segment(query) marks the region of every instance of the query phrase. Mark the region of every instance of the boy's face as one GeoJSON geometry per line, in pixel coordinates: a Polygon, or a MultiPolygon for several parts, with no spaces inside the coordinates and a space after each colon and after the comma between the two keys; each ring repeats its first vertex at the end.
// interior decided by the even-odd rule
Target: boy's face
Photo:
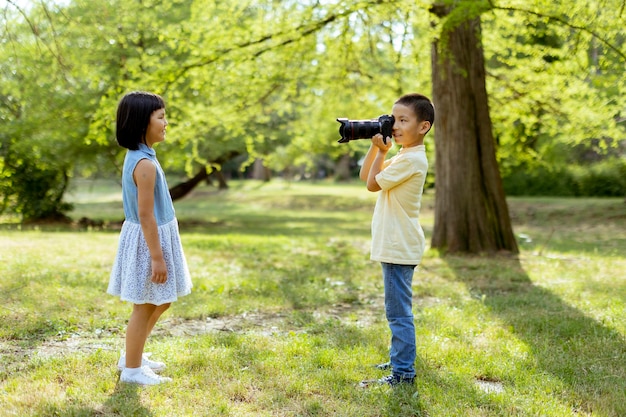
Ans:
{"type": "Polygon", "coordinates": [[[430,123],[426,121],[418,121],[417,117],[412,109],[402,104],[395,104],[391,110],[395,120],[392,131],[395,142],[405,148],[423,144],[423,139],[425,135],[430,127],[430,123]]]}
{"type": "Polygon", "coordinates": [[[161,142],[165,140],[166,127],[168,123],[165,116],[165,109],[159,109],[152,112],[148,126],[146,132],[145,140],[147,145],[151,147],[155,143],[161,142]]]}

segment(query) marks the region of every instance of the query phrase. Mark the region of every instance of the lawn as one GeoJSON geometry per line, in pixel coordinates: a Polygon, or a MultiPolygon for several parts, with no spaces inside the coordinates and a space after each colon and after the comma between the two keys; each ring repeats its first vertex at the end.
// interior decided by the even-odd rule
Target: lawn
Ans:
{"type": "MultiPolygon", "coordinates": [[[[21,227],[5,217],[0,234],[0,416],[595,416],[626,416],[626,204],[620,199],[509,198],[509,204],[521,251],[519,257],[445,256],[429,249],[414,281],[418,376],[415,387],[359,389],[358,381],[383,376],[371,365],[385,361],[390,337],[384,317],[380,265],[369,261],[369,225],[375,198],[362,184],[304,183],[234,181],[226,192],[205,185],[175,205],[194,285],[192,294],[177,301],[158,324],[145,349],[169,365],[164,374],[174,379],[170,384],[145,388],[119,383],[116,365],[131,307],[105,293],[123,213],[117,183],[81,181],[71,193],[76,224],[21,227]]],[[[428,191],[422,206],[422,222],[428,238],[433,228],[433,192],[428,191]]]]}

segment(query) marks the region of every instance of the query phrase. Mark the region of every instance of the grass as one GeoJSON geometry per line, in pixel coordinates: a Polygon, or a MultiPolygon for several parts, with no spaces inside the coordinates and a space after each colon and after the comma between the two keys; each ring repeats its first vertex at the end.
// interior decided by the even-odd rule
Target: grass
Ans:
{"type": "MultiPolygon", "coordinates": [[[[384,375],[369,365],[386,360],[389,335],[384,317],[380,267],[369,260],[369,224],[375,197],[359,184],[234,182],[229,190],[221,193],[205,186],[176,204],[183,243],[195,285],[192,294],[177,301],[156,328],[146,347],[159,359],[167,359],[171,384],[143,389],[119,383],[115,365],[131,308],[105,293],[115,251],[122,212],[116,183],[80,183],[71,196],[76,207],[71,216],[103,220],[106,227],[48,226],[21,228],[9,222],[0,232],[0,416],[571,416],[625,416],[626,408],[626,205],[620,199],[556,199],[512,198],[508,200],[522,252],[518,258],[443,256],[430,249],[415,276],[414,289],[418,359],[416,388],[362,390],[355,387],[360,380],[384,375]]],[[[421,220],[428,236],[433,224],[433,195],[426,193],[421,220]]]]}

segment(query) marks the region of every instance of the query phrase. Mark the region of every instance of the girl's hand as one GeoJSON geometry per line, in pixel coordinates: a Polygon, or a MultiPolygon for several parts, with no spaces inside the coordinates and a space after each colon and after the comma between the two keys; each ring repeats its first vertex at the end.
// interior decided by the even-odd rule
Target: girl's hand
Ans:
{"type": "Polygon", "coordinates": [[[389,149],[393,146],[392,141],[390,137],[387,138],[386,143],[383,140],[383,136],[379,133],[372,137],[372,144],[376,147],[381,151],[385,153],[389,151],[389,149]]]}
{"type": "Polygon", "coordinates": [[[151,282],[158,284],[164,284],[167,280],[167,268],[165,262],[163,258],[159,260],[152,260],[151,265],[152,269],[151,282]]]}

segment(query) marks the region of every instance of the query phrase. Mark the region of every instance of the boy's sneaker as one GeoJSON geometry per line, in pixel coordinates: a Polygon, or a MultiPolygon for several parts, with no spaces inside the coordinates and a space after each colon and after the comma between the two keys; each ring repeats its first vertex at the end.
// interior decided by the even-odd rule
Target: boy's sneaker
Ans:
{"type": "Polygon", "coordinates": [[[389,370],[393,367],[391,367],[391,362],[386,362],[384,363],[378,364],[374,366],[376,369],[381,370],[389,370]]]}
{"type": "MultiPolygon", "coordinates": [[[[151,360],[150,361],[149,357],[152,353],[144,353],[142,356],[142,361],[141,366],[148,366],[151,370],[155,372],[159,372],[165,369],[166,367],[165,363],[151,360]]],[[[118,370],[123,371],[126,364],[125,353],[122,352],[119,360],[117,366],[118,370]]]]}
{"type": "Polygon", "coordinates": [[[173,379],[166,377],[162,377],[157,375],[147,366],[143,366],[139,368],[124,368],[120,376],[120,380],[121,382],[137,384],[142,385],[157,385],[163,383],[169,382],[173,379]]]}
{"type": "Polygon", "coordinates": [[[406,384],[413,385],[416,377],[410,377],[408,378],[399,376],[399,375],[392,374],[385,377],[379,379],[369,380],[365,380],[360,383],[358,387],[366,388],[372,385],[384,385],[392,387],[395,387],[401,384],[406,384]]]}

